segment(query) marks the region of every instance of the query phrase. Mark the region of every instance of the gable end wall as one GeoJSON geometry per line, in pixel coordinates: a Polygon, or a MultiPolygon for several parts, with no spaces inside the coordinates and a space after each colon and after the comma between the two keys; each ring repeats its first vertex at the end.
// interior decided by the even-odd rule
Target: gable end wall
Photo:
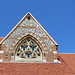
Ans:
{"type": "MultiPolygon", "coordinates": [[[[19,24],[19,26],[9,35],[8,38],[2,43],[2,45],[5,45],[6,47],[5,49],[3,49],[6,54],[4,54],[4,59],[6,61],[6,59],[8,59],[7,61],[8,61],[13,58],[10,57],[10,54],[9,51],[10,51],[10,47],[14,41],[15,41],[17,38],[23,34],[28,32],[34,33],[35,35],[38,36],[42,41],[45,42],[46,45],[48,50],[48,53],[46,53],[46,58],[45,59],[46,59],[46,62],[54,62],[54,59],[57,60],[57,53],[55,54],[53,53],[53,51],[57,51],[55,44],[51,41],[51,39],[48,37],[48,35],[41,29],[40,26],[34,21],[34,19],[31,18],[29,21],[28,18],[26,18],[19,24]],[[54,46],[54,47],[51,47],[54,46]],[[6,56],[6,55],[8,55],[6,56]],[[7,54],[8,53],[8,54],[7,54]],[[5,58],[6,57],[6,58],[5,58]]],[[[37,38],[36,38],[37,39],[37,38]]]]}

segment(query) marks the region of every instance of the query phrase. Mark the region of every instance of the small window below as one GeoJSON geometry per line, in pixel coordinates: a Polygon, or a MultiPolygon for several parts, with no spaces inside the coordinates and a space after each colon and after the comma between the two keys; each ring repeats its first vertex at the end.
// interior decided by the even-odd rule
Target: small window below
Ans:
{"type": "Polygon", "coordinates": [[[30,20],[30,17],[28,17],[28,20],[30,20]]]}
{"type": "Polygon", "coordinates": [[[28,19],[29,21],[30,19],[30,14],[27,15],[28,19]]]}

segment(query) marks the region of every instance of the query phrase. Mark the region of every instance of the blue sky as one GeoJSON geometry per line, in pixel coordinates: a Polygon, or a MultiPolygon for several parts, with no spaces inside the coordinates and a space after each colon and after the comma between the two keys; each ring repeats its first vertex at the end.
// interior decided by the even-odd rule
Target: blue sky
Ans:
{"type": "Polygon", "coordinates": [[[54,39],[59,45],[58,49],[59,53],[75,53],[75,0],[11,0],[13,1],[9,0],[0,0],[0,37],[5,37],[11,30],[21,19],[27,12],[30,12],[39,22],[54,39]]]}

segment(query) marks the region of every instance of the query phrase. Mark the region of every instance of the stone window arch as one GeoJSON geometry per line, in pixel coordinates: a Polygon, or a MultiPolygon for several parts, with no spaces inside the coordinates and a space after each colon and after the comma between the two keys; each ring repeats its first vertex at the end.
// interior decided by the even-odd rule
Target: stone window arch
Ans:
{"type": "Polygon", "coordinates": [[[30,37],[28,37],[24,39],[18,46],[15,52],[15,60],[17,61],[21,61],[28,62],[31,61],[29,62],[33,61],[31,62],[37,62],[38,60],[38,62],[42,61],[42,51],[38,43],[37,42],[37,41],[30,37]]]}

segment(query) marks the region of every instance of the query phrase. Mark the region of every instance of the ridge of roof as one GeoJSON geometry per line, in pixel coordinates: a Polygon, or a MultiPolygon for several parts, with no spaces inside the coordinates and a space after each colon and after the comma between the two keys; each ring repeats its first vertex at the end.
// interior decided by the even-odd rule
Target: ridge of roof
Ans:
{"type": "Polygon", "coordinates": [[[0,44],[12,33],[17,27],[25,18],[29,13],[34,20],[42,29],[48,36],[55,44],[56,45],[58,45],[56,42],[47,32],[42,26],[33,16],[29,11],[17,24],[7,35],[0,43],[0,44]]]}

